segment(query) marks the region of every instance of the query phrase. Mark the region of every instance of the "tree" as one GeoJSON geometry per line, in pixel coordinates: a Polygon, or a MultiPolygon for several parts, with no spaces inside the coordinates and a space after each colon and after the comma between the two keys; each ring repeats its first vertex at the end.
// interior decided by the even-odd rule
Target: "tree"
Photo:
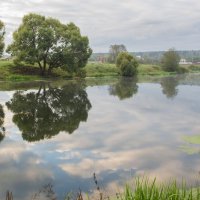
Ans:
{"type": "Polygon", "coordinates": [[[91,104],[88,98],[86,93],[84,84],[80,83],[71,82],[59,88],[52,88],[51,85],[47,85],[44,83],[41,84],[38,92],[26,92],[18,91],[14,94],[12,99],[6,103],[7,107],[14,113],[13,121],[18,127],[22,134],[23,139],[32,142],[50,138],[55,135],[59,134],[60,131],[64,131],[70,134],[74,132],[78,128],[81,121],[87,121],[88,113],[91,108],[91,104]]]}
{"type": "Polygon", "coordinates": [[[130,79],[121,78],[117,83],[109,87],[109,91],[110,95],[118,96],[119,99],[122,100],[129,98],[130,98],[135,94],[138,92],[137,78],[128,78],[130,79]]]}
{"type": "Polygon", "coordinates": [[[118,55],[119,55],[119,53],[123,52],[127,52],[125,45],[121,44],[121,45],[114,44],[116,45],[110,45],[109,51],[109,55],[108,60],[110,63],[115,63],[118,55]]]}
{"type": "Polygon", "coordinates": [[[5,28],[4,24],[0,19],[0,58],[2,56],[4,49],[5,46],[4,42],[5,28]]]}
{"type": "Polygon", "coordinates": [[[138,63],[138,62],[133,56],[126,52],[121,52],[118,56],[117,58],[116,65],[120,70],[120,74],[123,76],[133,76],[137,74],[137,68],[139,64],[138,63]]]}
{"type": "Polygon", "coordinates": [[[179,69],[179,65],[180,57],[178,53],[177,53],[175,49],[171,48],[173,49],[170,49],[166,52],[163,54],[161,61],[161,67],[162,67],[164,71],[168,71],[170,72],[177,71],[179,69]]]}
{"type": "Polygon", "coordinates": [[[71,73],[73,72],[77,72],[86,65],[87,61],[90,56],[92,52],[91,48],[89,46],[89,39],[85,36],[81,36],[80,30],[75,24],[71,23],[67,25],[61,23],[57,20],[52,18],[47,18],[43,16],[36,14],[32,14],[25,15],[21,24],[18,29],[14,32],[13,36],[14,42],[8,47],[7,51],[12,54],[15,58],[16,62],[20,62],[22,61],[29,64],[38,64],[42,75],[45,75],[46,71],[50,73],[53,68],[59,67],[71,73]]]}

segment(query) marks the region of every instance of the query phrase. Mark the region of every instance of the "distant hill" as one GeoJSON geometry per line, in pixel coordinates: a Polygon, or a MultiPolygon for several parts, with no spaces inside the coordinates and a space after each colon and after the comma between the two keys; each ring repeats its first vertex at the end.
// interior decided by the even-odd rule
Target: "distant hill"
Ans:
{"type": "MultiPolygon", "coordinates": [[[[162,56],[165,51],[150,51],[148,52],[130,52],[131,54],[136,56],[142,59],[143,60],[147,60],[145,61],[150,62],[154,63],[159,62],[162,56]]],[[[190,62],[200,62],[200,50],[186,50],[182,51],[177,51],[179,54],[181,58],[185,59],[190,62]]],[[[104,61],[108,58],[109,54],[107,53],[93,53],[90,58],[90,61],[104,61]]]]}

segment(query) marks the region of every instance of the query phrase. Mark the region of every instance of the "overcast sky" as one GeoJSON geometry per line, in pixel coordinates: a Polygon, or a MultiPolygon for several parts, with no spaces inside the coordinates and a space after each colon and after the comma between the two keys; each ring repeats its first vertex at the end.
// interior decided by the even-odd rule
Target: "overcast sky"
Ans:
{"type": "Polygon", "coordinates": [[[73,22],[81,28],[82,34],[87,35],[90,40],[90,44],[94,52],[107,52],[110,44],[125,44],[129,51],[151,51],[166,50],[172,47],[181,50],[189,50],[200,49],[200,0],[117,0],[0,0],[0,19],[3,20],[6,25],[6,43],[10,43],[12,39],[12,32],[18,27],[21,22],[23,15],[32,12],[57,18],[64,23],[73,22]]]}

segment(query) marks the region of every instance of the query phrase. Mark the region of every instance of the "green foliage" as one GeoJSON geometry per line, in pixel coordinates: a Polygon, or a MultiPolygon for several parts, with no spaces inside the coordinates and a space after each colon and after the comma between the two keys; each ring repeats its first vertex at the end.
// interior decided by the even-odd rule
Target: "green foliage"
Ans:
{"type": "Polygon", "coordinates": [[[122,52],[118,55],[116,63],[117,66],[120,70],[120,74],[123,76],[133,76],[137,74],[138,63],[136,59],[131,55],[126,52],[122,52]]]}
{"type": "Polygon", "coordinates": [[[194,72],[199,72],[200,70],[200,66],[198,65],[191,65],[187,68],[190,70],[194,72]]]}
{"type": "Polygon", "coordinates": [[[172,181],[167,184],[164,184],[160,185],[156,184],[156,180],[155,178],[152,182],[147,178],[136,178],[135,182],[135,186],[136,187],[132,188],[128,185],[126,186],[125,191],[123,194],[119,195],[118,199],[123,200],[199,200],[200,198],[200,189],[198,188],[194,188],[188,189],[188,187],[184,181],[182,181],[182,184],[178,185],[177,181],[172,181]]]}
{"type": "Polygon", "coordinates": [[[88,112],[91,108],[90,100],[89,102],[86,91],[84,89],[84,84],[70,82],[70,83],[60,88],[55,88],[50,85],[46,85],[45,83],[41,83],[40,87],[38,92],[26,92],[18,91],[14,94],[12,99],[6,103],[7,107],[14,113],[13,121],[19,128],[21,130],[23,139],[30,141],[38,141],[44,139],[50,138],[56,135],[61,131],[65,131],[71,134],[78,128],[81,121],[86,121],[88,116],[88,112]]]}
{"type": "Polygon", "coordinates": [[[85,78],[86,76],[86,70],[84,69],[80,69],[76,72],[76,76],[80,78],[85,78]]]}
{"type": "Polygon", "coordinates": [[[176,49],[169,49],[168,51],[163,54],[161,61],[161,67],[162,67],[164,71],[175,72],[173,71],[178,71],[179,67],[180,56],[179,55],[175,50],[176,49]]]}
{"type": "Polygon", "coordinates": [[[4,41],[5,29],[4,23],[0,20],[0,58],[2,56],[4,49],[5,45],[4,41]]]}
{"type": "Polygon", "coordinates": [[[24,16],[23,21],[18,30],[14,32],[13,36],[14,42],[8,47],[7,51],[12,54],[15,58],[15,62],[19,62],[23,61],[29,64],[33,64],[37,63],[40,68],[42,76],[48,71],[50,73],[53,68],[60,67],[65,70],[71,73],[76,72],[81,68],[85,66],[92,52],[89,46],[89,41],[87,37],[81,36],[80,29],[76,25],[72,23],[65,25],[61,23],[57,20],[52,18],[47,18],[43,16],[36,14],[29,14],[24,16]]]}
{"type": "Polygon", "coordinates": [[[116,45],[110,45],[108,60],[108,62],[112,63],[116,63],[117,57],[119,54],[119,53],[123,52],[127,52],[125,45],[121,44],[121,45],[114,44],[116,45]]]}
{"type": "Polygon", "coordinates": [[[86,66],[86,71],[87,77],[95,77],[112,76],[117,76],[119,73],[119,71],[114,64],[104,63],[88,63],[86,66]]]}

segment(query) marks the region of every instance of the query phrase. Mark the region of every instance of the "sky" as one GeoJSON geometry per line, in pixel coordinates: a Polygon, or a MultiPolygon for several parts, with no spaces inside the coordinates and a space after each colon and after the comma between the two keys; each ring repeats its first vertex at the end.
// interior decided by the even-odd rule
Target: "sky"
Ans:
{"type": "Polygon", "coordinates": [[[163,1],[159,0],[72,0],[0,0],[0,18],[6,25],[6,45],[12,42],[12,34],[20,24],[24,15],[31,12],[59,19],[63,23],[73,22],[80,27],[82,34],[89,37],[91,47],[95,53],[100,52],[108,52],[110,44],[123,44],[127,47],[128,51],[153,51],[166,50],[173,47],[179,50],[196,50],[200,49],[200,0],[167,0],[163,1]]]}

